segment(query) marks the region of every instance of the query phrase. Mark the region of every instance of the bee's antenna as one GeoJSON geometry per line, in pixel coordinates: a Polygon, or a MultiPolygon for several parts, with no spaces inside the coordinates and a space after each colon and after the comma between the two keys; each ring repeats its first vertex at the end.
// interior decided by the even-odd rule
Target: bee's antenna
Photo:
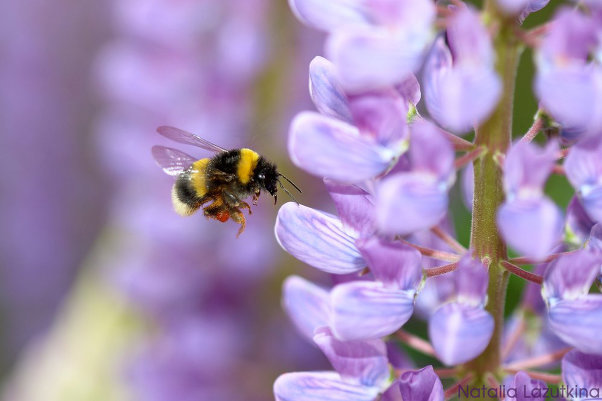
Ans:
{"type": "Polygon", "coordinates": [[[293,187],[299,191],[299,193],[302,193],[301,189],[296,186],[292,181],[282,174],[280,173],[277,174],[280,176],[281,176],[289,182],[293,187]]]}
{"type": "MultiPolygon", "coordinates": [[[[285,192],[290,198],[298,204],[300,203],[296,200],[296,199],[287,189],[280,181],[279,179],[278,181],[279,185],[285,192]]],[[[296,188],[301,192],[295,185],[291,183],[296,188]]]]}

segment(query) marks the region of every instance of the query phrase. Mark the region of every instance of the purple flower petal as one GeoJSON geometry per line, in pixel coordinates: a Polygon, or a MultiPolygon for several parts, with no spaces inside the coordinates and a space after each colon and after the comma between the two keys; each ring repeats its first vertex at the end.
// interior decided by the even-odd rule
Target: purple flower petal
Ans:
{"type": "Polygon", "coordinates": [[[594,70],[589,66],[570,65],[561,67],[554,67],[548,71],[541,67],[535,79],[535,91],[545,109],[567,130],[597,134],[602,126],[602,79],[602,71],[594,70]]]}
{"type": "Polygon", "coordinates": [[[587,389],[602,388],[602,356],[598,355],[591,355],[574,350],[572,350],[563,357],[562,364],[562,375],[564,383],[569,387],[585,388],[587,389]]]}
{"type": "Polygon", "coordinates": [[[430,318],[428,330],[430,339],[439,359],[447,365],[457,365],[468,361],[479,355],[487,346],[493,333],[494,325],[493,317],[487,312],[481,308],[454,302],[441,305],[430,318]]]}
{"type": "Polygon", "coordinates": [[[310,265],[327,272],[335,274],[345,274],[355,272],[364,268],[366,264],[354,244],[356,238],[348,234],[343,228],[341,221],[332,215],[309,208],[289,201],[280,208],[275,226],[275,232],[277,240],[283,249],[298,259],[310,265]]]}
{"type": "Polygon", "coordinates": [[[602,184],[586,191],[582,190],[581,194],[581,198],[584,207],[589,215],[597,222],[602,222],[602,184]]]}
{"type": "Polygon", "coordinates": [[[550,200],[546,197],[531,199],[518,199],[504,203],[499,209],[497,215],[497,226],[503,238],[510,246],[523,255],[536,260],[541,260],[551,253],[552,249],[561,239],[563,224],[563,219],[560,209],[550,200]]]}
{"type": "Polygon", "coordinates": [[[378,228],[385,234],[400,235],[406,235],[416,231],[430,228],[438,224],[441,219],[446,215],[448,203],[447,187],[436,180],[433,175],[421,173],[402,173],[388,177],[382,181],[377,189],[376,210],[378,228]]]}
{"type": "Polygon", "coordinates": [[[289,140],[289,152],[294,163],[312,174],[333,179],[341,182],[352,183],[360,182],[374,177],[386,171],[394,161],[401,153],[403,149],[391,149],[378,144],[374,139],[367,136],[360,135],[356,128],[342,121],[337,120],[311,112],[303,112],[295,117],[290,127],[289,140]]]}
{"type": "Polygon", "coordinates": [[[590,232],[590,234],[588,242],[588,248],[593,249],[598,251],[602,251],[602,224],[598,223],[593,226],[590,232]]]}
{"type": "Polygon", "coordinates": [[[417,79],[414,75],[409,75],[405,80],[398,84],[395,88],[406,101],[407,102],[413,105],[417,105],[421,98],[421,94],[420,87],[419,83],[417,79]]]}
{"type": "Polygon", "coordinates": [[[447,279],[452,281],[454,288],[453,295],[464,303],[476,306],[482,306],[484,302],[487,293],[489,274],[487,270],[480,260],[473,257],[471,253],[467,252],[462,258],[454,271],[447,275],[447,279]]]}
{"type": "Polygon", "coordinates": [[[324,182],[329,193],[335,204],[339,216],[344,225],[350,227],[357,232],[361,234],[369,234],[373,232],[375,228],[375,217],[374,200],[370,194],[356,185],[342,184],[325,178],[324,182]]]}
{"type": "Polygon", "coordinates": [[[390,147],[398,147],[407,148],[409,130],[406,121],[408,110],[407,102],[403,99],[399,93],[391,89],[392,90],[375,92],[350,97],[350,103],[351,111],[355,125],[359,128],[362,134],[374,137],[378,143],[390,147]]]}
{"type": "Polygon", "coordinates": [[[503,11],[508,14],[517,14],[523,10],[528,7],[531,0],[497,0],[498,4],[503,11]]]}
{"type": "MultiPolygon", "coordinates": [[[[519,21],[522,23],[526,18],[529,14],[540,10],[546,6],[549,2],[551,0],[530,0],[528,5],[524,8],[519,17],[519,21]]],[[[516,0],[514,1],[518,1],[520,0],[516,0]]]]}
{"type": "Polygon", "coordinates": [[[398,241],[389,241],[373,236],[367,239],[361,239],[356,242],[357,247],[370,268],[375,278],[381,282],[387,287],[404,290],[416,289],[422,279],[421,254],[415,249],[398,241]]]}
{"type": "Polygon", "coordinates": [[[420,67],[426,47],[430,41],[432,33],[429,28],[414,31],[398,29],[393,31],[387,27],[373,27],[369,29],[339,31],[330,36],[326,44],[326,53],[328,57],[337,67],[337,71],[346,90],[355,93],[368,90],[386,88],[402,82],[420,67]]]}
{"type": "Polygon", "coordinates": [[[595,221],[602,222],[602,159],[599,154],[602,154],[602,139],[594,142],[590,142],[585,146],[574,146],[571,150],[564,165],[566,170],[567,177],[572,185],[578,192],[584,207],[590,217],[595,221]]]}
{"type": "Polygon", "coordinates": [[[399,381],[397,380],[396,379],[382,395],[380,401],[403,401],[400,390],[399,381]]]}
{"type": "Polygon", "coordinates": [[[341,341],[335,338],[329,328],[324,327],[316,332],[314,337],[314,341],[320,348],[343,379],[349,382],[356,382],[363,386],[380,388],[384,385],[389,377],[389,370],[386,347],[384,342],[381,339],[360,341],[341,341]]]}
{"type": "Polygon", "coordinates": [[[593,294],[574,300],[563,300],[550,307],[548,317],[551,330],[559,337],[568,344],[583,352],[591,354],[602,355],[602,318],[602,294],[593,294]]]}
{"type": "Polygon", "coordinates": [[[494,62],[494,53],[493,48],[488,30],[482,23],[480,14],[471,7],[466,6],[458,9],[451,17],[448,23],[447,32],[447,37],[453,56],[455,65],[467,63],[484,67],[491,68],[494,62]]]}
{"type": "Polygon", "coordinates": [[[567,207],[566,225],[569,236],[574,236],[579,244],[583,244],[590,235],[590,233],[595,223],[588,215],[578,197],[574,196],[567,207]]]}
{"type": "Polygon", "coordinates": [[[330,297],[328,291],[298,276],[290,276],[285,281],[283,285],[283,306],[289,316],[297,328],[307,339],[312,340],[316,329],[324,326],[328,326],[331,312],[330,307],[330,297]]]}
{"type": "Polygon", "coordinates": [[[420,120],[411,125],[411,143],[409,153],[412,172],[428,172],[436,175],[438,180],[449,187],[453,184],[455,177],[454,160],[455,154],[452,146],[450,142],[443,134],[440,129],[433,124],[425,120],[420,120]]]}
{"type": "Polygon", "coordinates": [[[504,188],[507,194],[511,199],[517,196],[522,198],[536,196],[540,196],[546,181],[551,172],[557,158],[558,146],[557,142],[552,141],[543,149],[532,143],[522,141],[518,141],[511,146],[506,156],[504,164],[504,188]]]}
{"type": "Polygon", "coordinates": [[[599,273],[602,262],[602,253],[594,250],[578,250],[562,256],[551,262],[546,271],[544,277],[542,292],[543,297],[552,305],[558,300],[575,299],[586,295],[599,273]]]}
{"type": "Polygon", "coordinates": [[[315,106],[322,114],[340,119],[350,123],[353,121],[349,107],[349,101],[336,75],[335,68],[331,62],[323,57],[317,56],[311,62],[309,68],[309,89],[311,98],[315,106]]]}
{"type": "Polygon", "coordinates": [[[505,400],[510,401],[524,401],[528,400],[539,401],[545,401],[547,392],[547,385],[542,381],[531,378],[527,373],[521,371],[516,374],[506,379],[504,383],[508,383],[506,387],[515,389],[516,397],[506,396],[505,400]]]}
{"type": "Polygon", "coordinates": [[[296,372],[284,374],[278,377],[274,384],[274,394],[277,401],[373,401],[378,393],[378,389],[359,385],[343,381],[339,375],[335,372],[296,372]]]}
{"type": "Polygon", "coordinates": [[[501,91],[501,81],[491,66],[487,65],[467,63],[451,65],[451,56],[441,37],[431,52],[425,67],[424,95],[428,111],[437,122],[456,133],[463,134],[468,132],[490,115],[498,101],[501,91]]]}
{"type": "Polygon", "coordinates": [[[289,4],[293,12],[299,20],[307,25],[320,30],[331,31],[351,26],[361,26],[370,24],[369,17],[366,13],[364,2],[360,0],[332,1],[308,0],[289,0],[289,4]]]}
{"type": "Polygon", "coordinates": [[[406,372],[402,374],[399,380],[399,384],[400,390],[403,400],[420,401],[444,401],[444,393],[442,384],[439,378],[435,373],[431,365],[419,370],[406,372]]]}
{"type": "Polygon", "coordinates": [[[560,9],[554,17],[553,23],[539,48],[540,55],[544,57],[546,62],[553,62],[564,66],[573,61],[585,61],[591,49],[595,47],[596,43],[596,28],[592,20],[582,13],[575,9],[570,9],[565,7],[560,9]]]}
{"type": "Polygon", "coordinates": [[[387,288],[378,282],[358,281],[338,285],[331,291],[331,303],[333,312],[330,326],[337,338],[344,340],[375,339],[391,334],[400,328],[412,316],[415,290],[409,290],[405,291],[387,288]]]}

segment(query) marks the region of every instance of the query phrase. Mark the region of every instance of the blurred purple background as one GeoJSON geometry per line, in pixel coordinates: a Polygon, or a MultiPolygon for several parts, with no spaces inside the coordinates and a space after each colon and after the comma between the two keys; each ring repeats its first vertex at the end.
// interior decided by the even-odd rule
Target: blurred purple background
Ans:
{"type": "MultiPolygon", "coordinates": [[[[162,123],[190,130],[225,147],[252,147],[277,163],[280,169],[305,189],[301,200],[320,206],[328,200],[319,197],[321,184],[289,165],[285,144],[289,120],[296,111],[310,108],[307,87],[307,64],[320,50],[321,38],[298,24],[282,0],[156,0],[52,2],[29,0],[0,2],[0,324],[0,362],[5,400],[271,400],[271,382],[283,371],[323,368],[322,355],[295,332],[280,307],[281,282],[290,273],[310,275],[314,272],[293,261],[277,245],[272,230],[277,209],[266,196],[248,219],[247,231],[237,240],[235,223],[218,224],[199,215],[182,219],[172,211],[170,201],[172,178],[163,174],[149,155],[152,144],[165,143],[154,131],[162,123]]],[[[201,158],[208,156],[199,149],[181,149],[201,158]]]]}

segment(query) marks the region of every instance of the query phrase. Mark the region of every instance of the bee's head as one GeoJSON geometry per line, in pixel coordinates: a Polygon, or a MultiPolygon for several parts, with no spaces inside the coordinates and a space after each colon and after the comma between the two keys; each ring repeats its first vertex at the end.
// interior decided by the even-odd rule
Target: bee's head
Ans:
{"type": "Polygon", "coordinates": [[[261,188],[267,191],[270,195],[275,196],[277,192],[277,186],[279,175],[275,165],[269,162],[263,158],[260,158],[256,167],[254,171],[254,178],[261,188]]]}

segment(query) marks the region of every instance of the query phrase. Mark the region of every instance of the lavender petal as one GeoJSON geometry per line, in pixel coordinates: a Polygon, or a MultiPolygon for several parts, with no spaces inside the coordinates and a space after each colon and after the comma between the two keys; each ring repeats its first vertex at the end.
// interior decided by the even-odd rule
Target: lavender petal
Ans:
{"type": "Polygon", "coordinates": [[[436,177],[429,174],[413,173],[401,173],[383,179],[377,189],[376,208],[377,224],[382,233],[404,235],[417,231],[430,228],[438,224],[447,211],[448,199],[446,186],[436,181],[436,177]]]}
{"type": "Polygon", "coordinates": [[[326,2],[318,0],[289,0],[289,4],[293,12],[299,20],[307,25],[320,30],[327,31],[333,31],[348,26],[361,26],[369,24],[369,17],[366,13],[365,7],[360,0],[334,1],[330,1],[326,2]]]}
{"type": "Polygon", "coordinates": [[[568,344],[585,353],[591,354],[602,355],[602,336],[599,335],[602,331],[602,294],[593,294],[574,300],[564,300],[559,302],[550,308],[548,316],[551,330],[560,338],[568,344]]]}
{"type": "Polygon", "coordinates": [[[351,111],[355,125],[359,128],[361,133],[375,138],[377,142],[385,146],[407,148],[409,131],[406,119],[408,111],[408,106],[406,102],[398,92],[391,89],[392,90],[373,92],[350,97],[350,105],[351,111]]]}
{"type": "Polygon", "coordinates": [[[562,364],[562,375],[564,383],[570,387],[584,388],[588,389],[597,388],[602,388],[602,356],[583,353],[577,350],[572,350],[563,357],[562,364]]]}
{"type": "Polygon", "coordinates": [[[359,385],[343,381],[339,375],[335,372],[296,372],[284,374],[278,377],[274,384],[274,392],[276,401],[373,401],[378,393],[378,389],[359,385]]]}
{"type": "Polygon", "coordinates": [[[558,207],[546,197],[530,199],[516,199],[505,203],[498,209],[497,218],[497,226],[504,240],[519,253],[536,260],[541,260],[551,252],[553,248],[561,239],[563,224],[562,214],[558,207]]]}
{"type": "Polygon", "coordinates": [[[526,192],[531,196],[542,193],[547,178],[551,172],[557,158],[558,144],[554,141],[550,141],[547,146],[543,149],[534,144],[524,141],[517,141],[512,145],[507,154],[504,164],[504,188],[509,197],[520,196],[521,192],[526,192]]]}
{"type": "Polygon", "coordinates": [[[429,319],[429,336],[439,359],[447,365],[457,365],[468,361],[479,355],[487,346],[493,333],[494,325],[493,317],[487,312],[481,308],[454,302],[445,304],[438,308],[429,319]]]}
{"type": "Polygon", "coordinates": [[[298,276],[290,276],[285,281],[283,285],[283,295],[282,304],[288,315],[298,329],[307,339],[312,340],[316,329],[325,326],[329,324],[331,312],[329,292],[326,290],[298,276]]]}
{"type": "Polygon", "coordinates": [[[369,90],[386,88],[402,82],[420,67],[424,51],[431,37],[430,29],[412,32],[401,30],[392,31],[386,27],[372,27],[372,29],[339,31],[330,36],[326,44],[326,53],[328,57],[337,67],[337,71],[346,90],[356,93],[369,90]]]}
{"type": "Polygon", "coordinates": [[[401,395],[403,400],[420,401],[444,401],[444,393],[442,384],[439,378],[434,371],[431,365],[419,370],[406,372],[402,374],[399,380],[399,384],[401,395]]]}
{"type": "Polygon", "coordinates": [[[467,252],[458,263],[457,268],[446,277],[453,283],[454,289],[453,293],[457,298],[461,299],[463,303],[468,303],[472,305],[483,305],[487,292],[489,277],[488,271],[478,258],[474,258],[472,254],[467,252]]]}
{"type": "Polygon", "coordinates": [[[378,144],[373,138],[361,135],[355,127],[344,122],[311,112],[305,112],[296,116],[291,125],[289,136],[289,152],[294,163],[312,174],[333,179],[341,182],[354,183],[361,182],[379,175],[387,169],[401,153],[402,149],[391,149],[378,144]]]}
{"type": "Polygon", "coordinates": [[[376,339],[391,334],[400,328],[412,316],[415,291],[411,290],[404,291],[386,288],[380,282],[372,282],[360,281],[341,284],[333,288],[331,295],[332,314],[331,327],[337,338],[345,340],[376,339]]]}
{"type": "Polygon", "coordinates": [[[397,289],[406,290],[416,289],[422,278],[421,258],[421,254],[415,249],[398,241],[389,241],[373,236],[367,239],[360,239],[355,243],[375,278],[386,286],[397,289]]]}
{"type": "Polygon", "coordinates": [[[556,300],[566,299],[570,300],[579,298],[587,294],[591,286],[599,273],[602,262],[602,252],[584,249],[572,252],[559,257],[550,264],[545,272],[542,290],[542,295],[548,302],[553,304],[556,300]]]}
{"type": "Polygon", "coordinates": [[[366,264],[354,244],[356,238],[348,234],[344,229],[340,220],[329,214],[315,210],[292,202],[288,202],[280,208],[275,226],[276,239],[283,249],[298,259],[321,270],[335,274],[344,274],[356,272],[364,268],[366,264]]]}
{"type": "Polygon", "coordinates": [[[455,178],[454,173],[454,160],[455,154],[452,146],[450,142],[444,135],[440,129],[433,124],[425,120],[419,120],[411,125],[411,145],[408,153],[410,158],[412,171],[417,172],[426,172],[434,174],[439,182],[445,186],[450,187],[453,183],[455,178]]]}
{"type": "Polygon", "coordinates": [[[577,196],[573,196],[567,207],[566,224],[566,230],[568,235],[575,238],[579,244],[583,244],[588,238],[593,227],[596,223],[591,219],[585,210],[581,202],[577,196]]]}
{"type": "Polygon", "coordinates": [[[545,401],[546,397],[543,395],[547,393],[547,386],[543,381],[532,379],[527,373],[520,371],[506,381],[508,383],[507,387],[515,389],[516,397],[506,396],[505,400],[510,401],[525,401],[529,400],[538,401],[545,401]]]}
{"type": "Polygon", "coordinates": [[[355,381],[362,386],[373,387],[382,387],[386,382],[389,376],[389,370],[386,347],[384,342],[380,339],[359,341],[343,341],[336,339],[329,328],[325,327],[320,329],[315,333],[314,341],[320,348],[343,379],[349,382],[355,381]]]}
{"type": "Polygon", "coordinates": [[[375,215],[374,200],[370,194],[356,185],[342,184],[326,178],[324,182],[329,193],[334,202],[339,216],[344,225],[351,228],[361,234],[371,234],[375,229],[375,215]]]}
{"type": "Polygon", "coordinates": [[[317,56],[311,62],[309,66],[309,89],[311,98],[315,106],[322,114],[340,119],[350,123],[353,121],[349,107],[349,101],[336,75],[335,68],[331,62],[323,57],[317,56]]]}

